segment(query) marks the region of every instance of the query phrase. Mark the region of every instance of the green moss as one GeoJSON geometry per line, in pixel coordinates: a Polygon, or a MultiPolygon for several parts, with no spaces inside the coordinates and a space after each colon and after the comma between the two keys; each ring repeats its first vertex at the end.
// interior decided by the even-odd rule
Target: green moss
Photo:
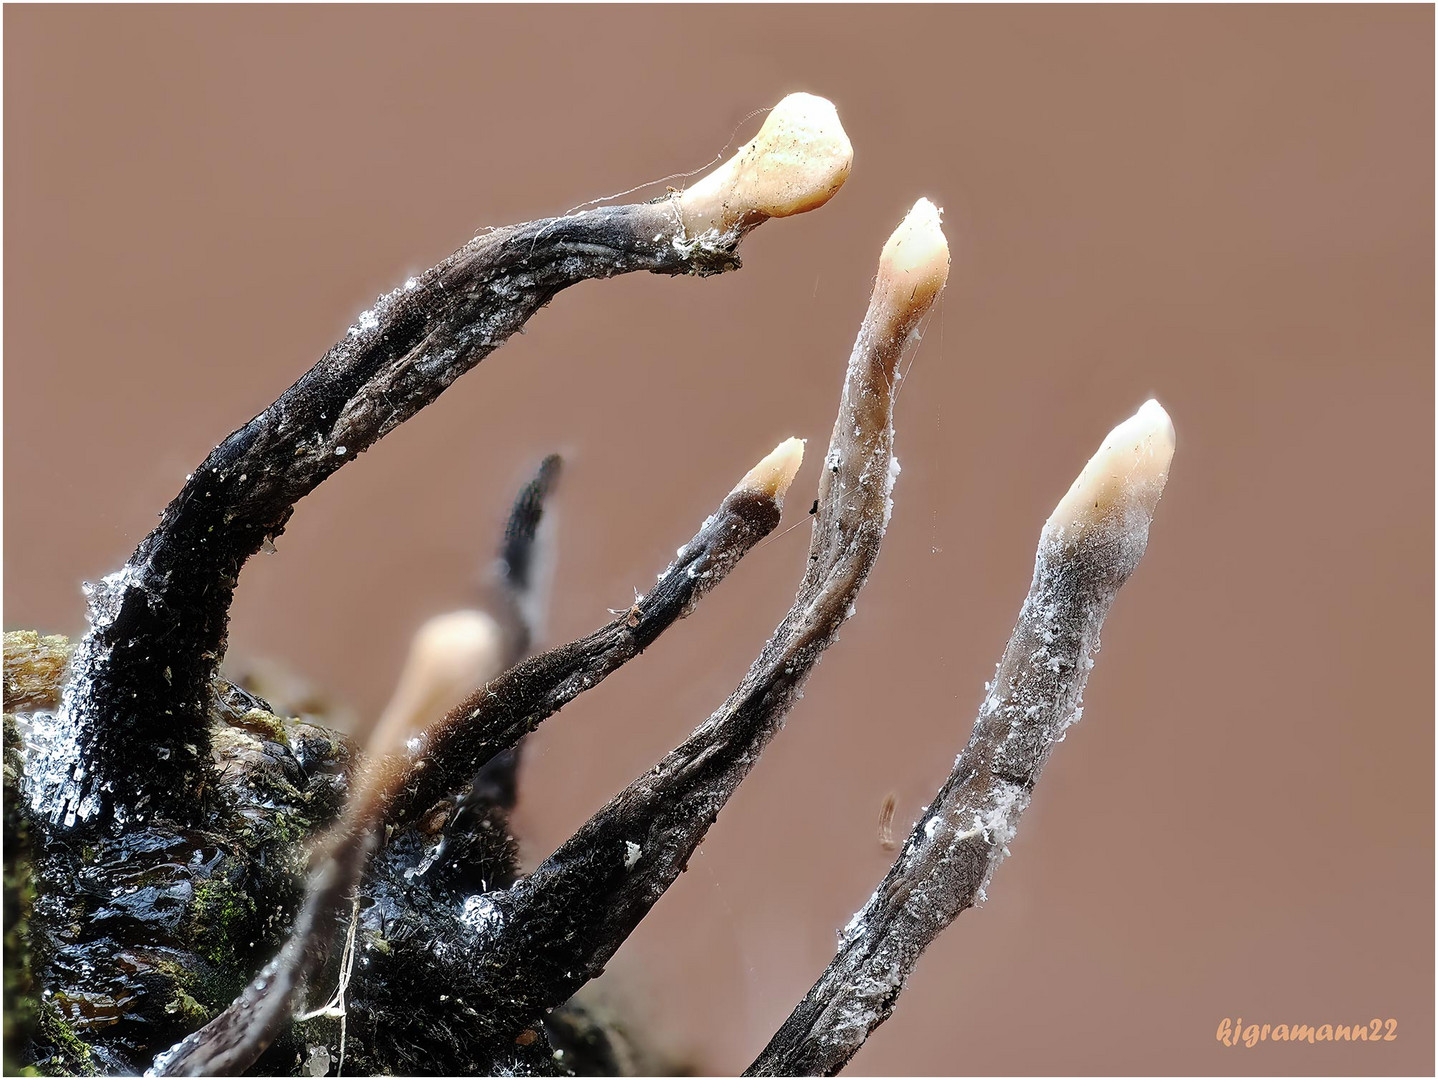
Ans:
{"type": "Polygon", "coordinates": [[[197,950],[218,967],[228,970],[235,968],[238,962],[237,942],[251,940],[251,929],[257,914],[256,901],[238,887],[217,875],[197,886],[191,914],[192,923],[195,929],[197,950]]]}
{"type": "Polygon", "coordinates": [[[178,1017],[194,1030],[208,1022],[216,1014],[202,1005],[198,1001],[183,989],[177,987],[174,998],[165,1006],[165,1012],[178,1017]]]}
{"type": "Polygon", "coordinates": [[[232,1001],[249,976],[245,973],[234,969],[217,970],[204,965],[187,966],[167,960],[157,960],[154,965],[156,970],[164,975],[172,988],[169,1001],[164,1008],[166,1013],[185,1017],[191,1028],[197,1028],[210,1020],[232,1001]]]}
{"type": "Polygon", "coordinates": [[[284,721],[279,717],[258,708],[252,708],[233,723],[256,733],[271,741],[285,744],[287,739],[284,721]]]}
{"type": "Polygon", "coordinates": [[[38,1075],[80,1075],[91,1076],[100,1074],[91,1050],[52,1004],[45,1002],[40,1005],[36,1034],[36,1045],[49,1051],[49,1055],[38,1060],[34,1067],[38,1075]]]}
{"type": "Polygon", "coordinates": [[[272,839],[287,845],[299,844],[307,840],[312,834],[312,824],[307,816],[294,811],[277,811],[270,824],[273,830],[272,839]]]}
{"type": "Polygon", "coordinates": [[[17,791],[21,773],[23,772],[23,740],[19,732],[15,714],[5,713],[3,717],[3,756],[4,782],[7,787],[15,786],[17,791]]]}

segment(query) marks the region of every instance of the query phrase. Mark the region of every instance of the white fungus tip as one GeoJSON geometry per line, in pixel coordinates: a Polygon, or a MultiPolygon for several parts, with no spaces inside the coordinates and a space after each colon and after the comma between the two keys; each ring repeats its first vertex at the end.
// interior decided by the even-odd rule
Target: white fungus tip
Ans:
{"type": "Polygon", "coordinates": [[[1060,501],[1048,520],[1046,529],[1062,528],[1071,524],[1090,525],[1109,519],[1118,511],[1138,509],[1151,518],[1167,479],[1175,447],[1175,429],[1167,412],[1156,400],[1150,399],[1132,416],[1114,428],[1060,501]]]}
{"type": "Polygon", "coordinates": [[[713,229],[724,233],[738,226],[750,226],[765,218],[790,216],[818,208],[828,201],[846,181],[852,165],[853,149],[830,100],[806,93],[793,93],[781,100],[770,112],[759,132],[731,157],[682,193],[677,200],[683,224],[691,237],[713,229]]]}
{"type": "Polygon", "coordinates": [[[889,238],[881,252],[873,298],[905,323],[923,315],[946,284],[950,266],[949,246],[941,225],[941,210],[927,198],[920,198],[889,238]]]}
{"type": "Polygon", "coordinates": [[[438,615],[425,622],[416,633],[395,690],[370,739],[369,754],[376,757],[393,752],[444,715],[473,690],[503,670],[504,634],[498,623],[488,614],[473,609],[438,615]]]}
{"type": "Polygon", "coordinates": [[[804,453],[804,440],[792,436],[784,441],[750,470],[735,487],[734,492],[746,491],[767,496],[782,505],[784,497],[801,466],[804,453]]]}

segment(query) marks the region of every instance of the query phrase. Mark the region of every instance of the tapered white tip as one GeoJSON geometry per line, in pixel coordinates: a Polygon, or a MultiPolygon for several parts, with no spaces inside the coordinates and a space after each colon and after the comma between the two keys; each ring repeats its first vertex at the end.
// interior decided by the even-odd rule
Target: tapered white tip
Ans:
{"type": "Polygon", "coordinates": [[[797,93],[786,96],[769,114],[758,134],[729,159],[683,192],[676,201],[687,233],[693,237],[714,228],[723,233],[740,226],[748,228],[767,218],[790,216],[817,208],[829,200],[847,180],[852,164],[852,147],[831,101],[811,94],[797,93]]]}
{"type": "Polygon", "coordinates": [[[940,211],[928,198],[920,198],[886,242],[881,254],[874,290],[874,303],[879,304],[897,320],[910,324],[926,313],[936,297],[946,284],[950,265],[949,246],[942,228],[940,211]]]}
{"type": "Polygon", "coordinates": [[[767,496],[781,505],[785,495],[801,466],[804,452],[804,440],[792,436],[783,442],[749,471],[734,488],[735,493],[743,491],[767,496]]]}
{"type": "Polygon", "coordinates": [[[393,695],[371,737],[369,755],[378,757],[399,750],[410,739],[443,717],[466,696],[502,670],[505,652],[503,631],[492,617],[480,611],[466,610],[432,617],[417,631],[393,695]]]}
{"type": "Polygon", "coordinates": [[[1060,501],[1048,520],[1045,529],[1055,529],[1077,524],[1082,526],[1100,523],[1136,510],[1151,518],[1166,482],[1175,448],[1175,431],[1169,415],[1156,400],[1150,399],[1131,417],[1114,428],[1060,501]]]}

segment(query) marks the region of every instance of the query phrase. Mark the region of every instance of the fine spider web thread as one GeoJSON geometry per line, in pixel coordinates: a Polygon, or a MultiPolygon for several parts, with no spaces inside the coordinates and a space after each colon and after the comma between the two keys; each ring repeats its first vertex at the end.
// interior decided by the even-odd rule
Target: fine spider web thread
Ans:
{"type": "MultiPolygon", "coordinates": [[[[617,191],[611,196],[600,196],[571,207],[553,220],[557,223],[587,207],[596,206],[633,194],[646,188],[672,180],[686,180],[693,175],[709,170],[719,164],[725,154],[733,144],[733,140],[739,133],[739,129],[763,112],[769,112],[775,106],[769,105],[761,109],[757,109],[733,126],[733,131],[729,132],[729,138],[718,152],[704,164],[685,173],[672,173],[657,180],[649,180],[623,191],[617,191]]],[[[533,255],[535,249],[548,232],[548,226],[538,232],[529,247],[529,255],[533,255]]],[[[674,215],[679,221],[679,232],[684,233],[683,220],[676,208],[674,215]]],[[[485,226],[492,230],[494,226],[485,226]]],[[[476,229],[476,236],[480,232],[476,229]]]]}
{"type": "Polygon", "coordinates": [[[723,160],[725,154],[733,144],[739,130],[753,118],[772,111],[773,106],[753,110],[736,124],[725,144],[710,161],[692,170],[674,173],[657,179],[647,181],[625,190],[580,203],[565,212],[562,216],[566,217],[588,207],[596,206],[632,194],[645,188],[676,179],[686,179],[711,168],[723,160]]]}
{"type": "Polygon", "coordinates": [[[932,322],[937,317],[940,324],[940,360],[944,353],[944,323],[942,315],[945,296],[941,293],[932,310],[926,317],[919,329],[918,340],[908,358],[908,364],[898,375],[898,385],[894,388],[893,399],[895,407],[923,346],[924,338],[932,322]]]}
{"type": "MultiPolygon", "coordinates": [[[[765,547],[787,535],[793,531],[801,525],[805,524],[805,519],[800,519],[789,526],[781,532],[767,537],[754,547],[753,551],[756,553],[765,547]]],[[[810,515],[806,514],[806,518],[810,515]]]]}
{"type": "MultiPolygon", "coordinates": [[[[688,171],[674,173],[657,179],[646,181],[625,190],[583,202],[571,208],[554,220],[559,221],[589,207],[596,207],[649,187],[676,179],[685,179],[710,169],[723,160],[725,154],[733,144],[740,129],[754,117],[772,111],[773,105],[751,111],[735,125],[727,141],[711,160],[700,166],[688,171]]],[[[533,239],[531,254],[538,243],[547,234],[542,228],[533,239]]],[[[488,228],[492,230],[493,226],[481,226],[476,232],[476,237],[488,228]]]]}

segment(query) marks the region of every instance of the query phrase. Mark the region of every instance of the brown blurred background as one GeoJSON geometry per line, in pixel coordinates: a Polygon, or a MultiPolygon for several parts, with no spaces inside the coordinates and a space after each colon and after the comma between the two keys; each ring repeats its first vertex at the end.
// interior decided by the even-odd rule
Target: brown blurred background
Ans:
{"type": "MultiPolygon", "coordinates": [[[[827,208],[752,235],[741,272],[705,281],[639,276],[574,288],[428,410],[303,502],[277,549],[245,570],[234,612],[231,657],[280,657],[369,717],[384,703],[411,631],[428,615],[466,604],[516,483],[545,451],[567,453],[551,642],[582,634],[631,601],[748,465],[791,432],[815,440],[785,517],[802,524],[879,245],[918,194],[945,207],[955,269],[897,407],[900,477],[892,528],[858,615],[684,876],[616,959],[606,981],[671,1049],[717,1072],[744,1067],[831,957],[836,933],[888,866],[875,821],[890,790],[906,829],[948,773],[1023,598],[1040,523],[1107,430],[1153,393],[1171,410],[1180,446],[1146,559],[1113,611],[1080,724],[1054,757],[986,904],[941,937],[852,1072],[1429,1073],[1433,1058],[1433,10],[1416,7],[663,8],[10,8],[5,11],[5,627],[81,632],[81,582],[118,567],[196,462],[310,365],[374,298],[490,225],[542,216],[710,161],[750,112],[800,88],[833,98],[857,150],[852,180],[827,208]],[[1399,1021],[1394,1043],[1222,1048],[1215,1028],[1235,1017],[1276,1024],[1399,1021]]],[[[545,725],[529,750],[518,822],[534,862],[722,701],[788,604],[807,545],[802,526],[751,555],[725,586],[646,655],[545,725]]]]}

